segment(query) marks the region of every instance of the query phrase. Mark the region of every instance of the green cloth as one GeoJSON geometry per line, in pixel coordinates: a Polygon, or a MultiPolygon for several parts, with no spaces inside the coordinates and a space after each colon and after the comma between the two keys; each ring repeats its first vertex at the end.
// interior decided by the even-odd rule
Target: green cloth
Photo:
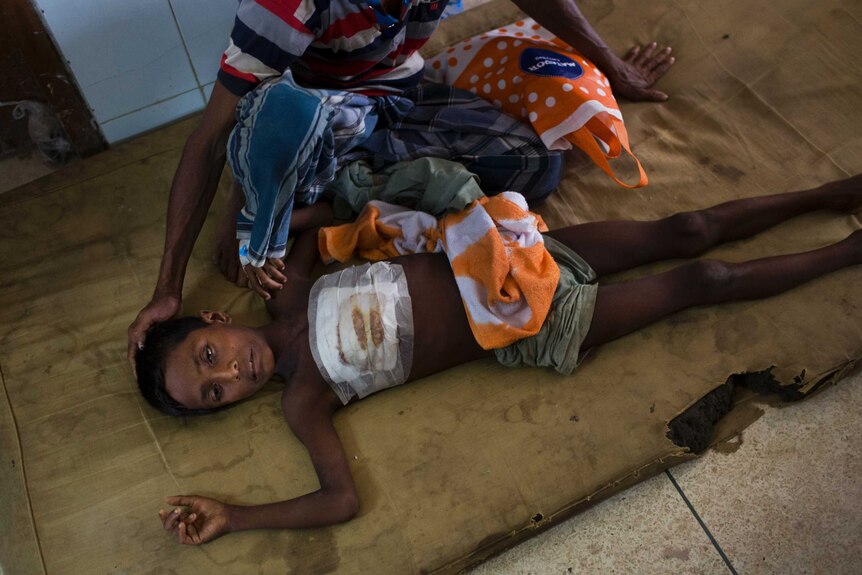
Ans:
{"type": "Polygon", "coordinates": [[[511,367],[520,366],[551,367],[562,374],[569,375],[576,369],[580,361],[580,347],[591,325],[598,286],[596,273],[578,254],[557,240],[545,235],[544,239],[546,248],[560,268],[560,280],[555,293],[548,316],[537,334],[494,351],[500,364],[511,367]]]}
{"type": "Polygon", "coordinates": [[[340,170],[335,180],[326,185],[326,191],[334,196],[335,216],[347,220],[355,213],[359,213],[370,200],[379,200],[428,213],[438,218],[446,213],[462,210],[475,200],[484,196],[477,176],[466,169],[462,164],[444,159],[426,157],[394,164],[374,173],[366,161],[356,161],[348,164],[340,170]]]}

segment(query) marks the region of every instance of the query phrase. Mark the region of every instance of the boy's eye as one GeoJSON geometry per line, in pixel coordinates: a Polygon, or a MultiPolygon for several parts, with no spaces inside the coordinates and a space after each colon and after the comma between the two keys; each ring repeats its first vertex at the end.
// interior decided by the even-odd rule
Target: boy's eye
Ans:
{"type": "Polygon", "coordinates": [[[221,401],[222,395],[222,389],[220,385],[218,384],[214,384],[212,388],[212,396],[213,400],[217,402],[221,401]]]}
{"type": "Polygon", "coordinates": [[[206,345],[204,349],[204,353],[206,362],[212,364],[214,356],[214,353],[212,349],[209,345],[206,345]]]}

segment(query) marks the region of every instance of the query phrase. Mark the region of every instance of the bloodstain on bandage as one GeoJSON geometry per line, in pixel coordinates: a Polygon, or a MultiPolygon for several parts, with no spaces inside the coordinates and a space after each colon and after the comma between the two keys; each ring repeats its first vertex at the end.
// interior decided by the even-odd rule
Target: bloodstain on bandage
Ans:
{"type": "Polygon", "coordinates": [[[365,327],[365,323],[362,310],[357,307],[354,307],[351,314],[352,318],[354,332],[357,340],[362,350],[367,350],[367,337],[365,327]]]}
{"type": "Polygon", "coordinates": [[[370,327],[370,333],[374,347],[378,347],[384,342],[384,328],[380,312],[378,308],[375,308],[369,311],[370,327]]]}
{"type": "Polygon", "coordinates": [[[358,348],[364,354],[381,347],[385,340],[385,329],[379,301],[373,297],[354,295],[350,297],[351,303],[349,315],[342,316],[342,323],[350,325],[342,325],[338,327],[339,335],[338,340],[340,357],[344,363],[353,363],[356,359],[355,354],[358,348]],[[352,331],[352,337],[348,337],[351,341],[345,341],[341,334],[344,329],[352,331]]]}

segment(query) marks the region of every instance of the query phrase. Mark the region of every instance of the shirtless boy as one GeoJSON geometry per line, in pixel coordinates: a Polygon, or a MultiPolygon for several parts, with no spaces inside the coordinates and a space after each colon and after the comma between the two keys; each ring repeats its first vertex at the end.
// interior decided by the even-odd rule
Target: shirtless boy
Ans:
{"type": "MultiPolygon", "coordinates": [[[[204,413],[220,409],[255,394],[276,372],[286,380],[281,406],[288,425],[307,448],[321,484],[317,491],[289,500],[254,506],[232,505],[201,496],[177,496],[167,499],[173,511],[159,511],[164,527],[185,544],[201,544],[233,531],[263,528],[302,528],[343,522],[357,514],[359,502],[345,454],[331,419],[334,411],[365,393],[357,386],[334,385],[319,366],[320,350],[315,351],[314,320],[309,321],[309,307],[322,292],[315,292],[310,272],[318,256],[316,232],[310,231],[300,235],[285,262],[286,287],[266,304],[275,321],[260,328],[235,327],[224,312],[201,312],[200,318],[184,318],[160,324],[151,332],[136,359],[139,385],[147,400],[161,410],[175,415],[204,413]]],[[[689,262],[667,272],[584,290],[581,295],[590,305],[558,306],[561,282],[545,325],[579,325],[583,328],[565,344],[565,356],[531,362],[563,371],[561,364],[576,365],[578,352],[623,336],[687,307],[772,296],[839,269],[862,263],[862,229],[839,242],[813,251],[737,263],[703,259],[689,262]]],[[[823,208],[856,214],[862,207],[862,175],[809,190],[733,201],[703,210],[683,213],[652,222],[616,221],[589,223],[545,233],[546,243],[562,271],[569,261],[584,259],[598,277],[660,260],[693,257],[720,243],[746,238],[797,215],[823,208]]],[[[410,299],[425,304],[412,307],[412,364],[403,369],[402,384],[492,354],[476,344],[448,259],[442,254],[418,254],[371,265],[403,273],[410,299]]],[[[384,359],[386,373],[398,373],[390,355],[384,359]]],[[[523,340],[510,346],[514,348],[530,341],[523,340]]]]}

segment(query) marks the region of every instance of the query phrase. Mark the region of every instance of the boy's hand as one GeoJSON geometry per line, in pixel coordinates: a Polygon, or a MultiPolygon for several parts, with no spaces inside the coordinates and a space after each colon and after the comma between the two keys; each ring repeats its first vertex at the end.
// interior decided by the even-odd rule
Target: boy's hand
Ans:
{"type": "Polygon", "coordinates": [[[173,496],[166,499],[170,506],[179,506],[169,512],[160,508],[159,516],[163,523],[164,529],[176,535],[180,544],[191,545],[197,545],[211,541],[229,532],[229,515],[228,506],[217,500],[199,496],[173,496]]]}
{"type": "Polygon", "coordinates": [[[624,59],[619,60],[619,65],[612,66],[606,73],[610,82],[615,95],[633,101],[664,101],[668,99],[668,95],[660,90],[651,89],[653,85],[660,80],[674,63],[675,59],[671,54],[671,47],[666,47],[660,50],[654,41],[643,48],[639,45],[633,46],[624,59]]]}
{"type": "Polygon", "coordinates": [[[127,356],[132,368],[133,373],[135,373],[135,355],[138,349],[142,347],[147,333],[154,324],[171,319],[179,313],[181,305],[181,300],[178,296],[154,295],[150,302],[139,313],[135,320],[128,329],[128,341],[127,356]]]}
{"type": "Polygon", "coordinates": [[[283,274],[281,270],[284,270],[285,266],[284,262],[280,259],[276,258],[268,258],[262,267],[258,268],[251,265],[247,265],[242,268],[248,282],[248,287],[260,295],[263,299],[268,301],[273,297],[270,292],[281,290],[288,279],[283,274]]]}

